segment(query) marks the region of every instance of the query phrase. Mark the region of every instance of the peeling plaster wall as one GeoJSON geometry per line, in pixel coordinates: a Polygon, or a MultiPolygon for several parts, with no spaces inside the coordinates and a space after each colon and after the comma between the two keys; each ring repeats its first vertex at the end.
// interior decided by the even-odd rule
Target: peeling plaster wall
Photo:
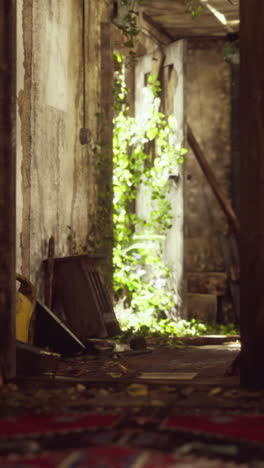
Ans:
{"type": "Polygon", "coordinates": [[[18,34],[17,92],[18,116],[17,139],[18,143],[17,156],[17,271],[27,275],[37,286],[40,294],[43,290],[43,274],[42,261],[47,257],[47,244],[50,236],[54,234],[56,256],[62,256],[89,251],[89,241],[94,246],[94,239],[98,233],[92,233],[92,226],[96,225],[99,187],[95,160],[97,156],[94,149],[98,143],[100,130],[96,115],[100,113],[101,97],[101,22],[110,20],[112,0],[99,3],[92,0],[86,3],[86,53],[87,125],[90,130],[91,137],[88,145],[80,145],[79,132],[83,124],[82,21],[82,0],[18,0],[17,30],[18,34]],[[69,230],[67,226],[72,227],[73,239],[68,238],[69,230]]]}
{"type": "MultiPolygon", "coordinates": [[[[163,92],[161,98],[162,110],[167,116],[172,115],[175,117],[177,124],[177,131],[175,137],[175,144],[182,142],[184,130],[184,69],[185,41],[177,41],[164,48],[161,53],[160,49],[156,49],[155,54],[148,54],[139,60],[136,69],[136,78],[135,113],[137,120],[143,122],[146,117],[149,106],[149,102],[148,95],[144,87],[145,79],[148,73],[153,75],[158,74],[156,68],[163,67],[161,72],[163,92]]],[[[186,314],[185,301],[184,248],[184,222],[183,183],[183,167],[176,163],[172,165],[166,174],[167,178],[164,183],[169,185],[168,201],[171,203],[172,227],[166,232],[163,249],[163,259],[170,272],[166,287],[171,291],[174,304],[175,304],[175,311],[172,316],[176,319],[184,318],[186,314]]],[[[136,212],[139,217],[144,220],[149,221],[151,209],[155,209],[155,205],[151,204],[151,193],[148,187],[141,184],[137,195],[136,212]]],[[[153,241],[149,241],[149,250],[154,250],[158,248],[153,241]]]]}
{"type": "MultiPolygon", "coordinates": [[[[195,40],[188,41],[188,52],[186,62],[186,114],[195,135],[205,153],[207,159],[223,192],[231,198],[231,68],[224,58],[225,40],[195,40]]],[[[191,150],[189,150],[186,160],[185,167],[185,224],[186,262],[189,272],[220,272],[225,270],[223,255],[220,241],[220,237],[227,229],[226,219],[191,150]]]]}

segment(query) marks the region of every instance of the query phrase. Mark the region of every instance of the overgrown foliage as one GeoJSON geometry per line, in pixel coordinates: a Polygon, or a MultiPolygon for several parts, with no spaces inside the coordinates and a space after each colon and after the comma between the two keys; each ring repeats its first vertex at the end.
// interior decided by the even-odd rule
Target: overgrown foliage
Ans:
{"type": "Polygon", "coordinates": [[[116,58],[119,68],[116,78],[116,87],[114,91],[116,99],[115,109],[117,114],[114,120],[114,135],[113,142],[114,164],[113,184],[114,192],[114,288],[117,298],[122,298],[124,307],[129,315],[135,315],[146,321],[169,311],[174,308],[171,294],[165,286],[170,272],[162,260],[162,252],[165,235],[171,227],[172,218],[171,205],[167,197],[170,187],[168,180],[172,165],[183,163],[186,149],[181,147],[176,137],[177,129],[176,121],[171,115],[168,119],[159,109],[160,103],[158,96],[160,89],[160,84],[156,76],[149,76],[148,85],[144,90],[149,109],[140,120],[127,115],[129,110],[126,100],[127,91],[124,81],[121,55],[116,53],[116,58]],[[149,197],[148,216],[144,218],[137,216],[135,208],[139,189],[147,192],[149,197]]]}
{"type": "Polygon", "coordinates": [[[127,323],[123,322],[123,332],[122,336],[118,337],[120,341],[127,342],[133,337],[137,336],[141,336],[147,339],[155,339],[155,342],[161,345],[177,346],[182,345],[178,338],[185,337],[190,337],[219,334],[226,336],[239,334],[238,328],[235,324],[222,325],[215,323],[207,323],[193,319],[189,321],[181,320],[174,322],[168,319],[153,320],[146,323],[139,320],[137,316],[133,316],[127,323]]]}

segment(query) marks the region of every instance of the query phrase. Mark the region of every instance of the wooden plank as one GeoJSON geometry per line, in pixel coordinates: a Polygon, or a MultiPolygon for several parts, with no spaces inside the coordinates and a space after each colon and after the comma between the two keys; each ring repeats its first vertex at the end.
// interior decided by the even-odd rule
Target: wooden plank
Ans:
{"type": "MultiPolygon", "coordinates": [[[[194,21],[190,11],[187,11],[186,2],[182,1],[168,0],[146,0],[142,8],[145,14],[151,18],[166,34],[171,35],[174,39],[197,36],[209,37],[207,36],[222,36],[226,35],[225,25],[221,23],[213,13],[209,10],[208,5],[204,4],[201,14],[194,21]]],[[[230,4],[227,0],[210,0],[210,4],[219,12],[225,15],[228,22],[236,21],[228,26],[228,31],[234,32],[239,30],[239,11],[238,2],[234,5],[230,4]]]]}
{"type": "Polygon", "coordinates": [[[1,215],[0,232],[0,260],[1,264],[0,275],[0,382],[4,380],[15,376],[15,290],[16,286],[15,281],[16,244],[15,240],[16,230],[16,145],[15,137],[16,129],[16,0],[0,1],[0,211],[1,215]]]}
{"type": "Polygon", "coordinates": [[[92,283],[90,275],[95,269],[93,265],[93,257],[91,260],[91,265],[89,266],[89,259],[87,255],[78,256],[59,258],[54,258],[54,269],[53,310],[59,316],[61,309],[66,319],[66,323],[79,339],[84,340],[90,337],[104,338],[107,337],[107,333],[97,296],[92,283]]]}
{"type": "Polygon", "coordinates": [[[241,192],[241,241],[240,245],[241,259],[241,328],[242,348],[240,381],[242,386],[254,388],[264,388],[264,287],[263,283],[264,273],[264,147],[264,67],[263,56],[264,34],[264,3],[257,0],[240,0],[241,24],[240,34],[241,52],[241,63],[240,76],[241,82],[240,107],[241,151],[241,176],[240,180],[241,192]]]}
{"type": "Polygon", "coordinates": [[[237,240],[239,240],[240,232],[240,224],[238,219],[232,207],[230,202],[226,196],[222,191],[217,182],[214,174],[206,158],[202,149],[194,135],[191,128],[189,124],[187,126],[187,134],[189,143],[200,166],[208,182],[220,205],[226,216],[230,226],[237,240]]]}

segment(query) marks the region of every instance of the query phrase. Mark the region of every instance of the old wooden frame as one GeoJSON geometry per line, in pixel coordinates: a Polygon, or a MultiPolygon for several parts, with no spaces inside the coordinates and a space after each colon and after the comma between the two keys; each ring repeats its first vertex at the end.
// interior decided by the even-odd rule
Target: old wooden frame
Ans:
{"type": "Polygon", "coordinates": [[[15,289],[16,239],[16,0],[0,1],[0,213],[1,217],[0,230],[0,345],[0,380],[8,379],[15,376],[15,289]]]}

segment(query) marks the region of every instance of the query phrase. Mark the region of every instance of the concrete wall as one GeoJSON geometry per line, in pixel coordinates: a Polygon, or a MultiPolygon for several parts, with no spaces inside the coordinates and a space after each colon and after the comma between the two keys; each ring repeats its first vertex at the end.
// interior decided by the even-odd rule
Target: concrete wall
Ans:
{"type": "MultiPolygon", "coordinates": [[[[101,22],[109,21],[111,13],[111,0],[98,3],[92,0],[86,3],[86,54],[87,126],[90,132],[90,139],[87,145],[80,145],[79,132],[83,124],[83,74],[82,51],[82,0],[18,0],[17,31],[18,35],[17,82],[17,103],[18,115],[17,140],[17,271],[27,275],[42,290],[42,261],[47,255],[47,243],[50,236],[54,234],[56,245],[56,257],[86,251],[94,251],[99,241],[104,248],[103,234],[96,229],[98,214],[98,195],[99,189],[97,160],[100,156],[100,122],[98,117],[101,112],[101,22]]],[[[111,180],[106,182],[111,186],[111,180]]]]}
{"type": "MultiPolygon", "coordinates": [[[[201,40],[188,40],[188,51],[186,59],[186,116],[198,141],[205,153],[207,159],[223,192],[231,199],[231,70],[230,65],[224,58],[225,41],[221,39],[201,40]]],[[[188,272],[220,272],[225,271],[225,266],[221,238],[228,229],[226,219],[190,148],[185,165],[185,229],[186,263],[188,272]]],[[[214,313],[216,315],[216,298],[212,297],[214,313]]],[[[199,304],[195,301],[195,309],[199,309],[199,304]]],[[[204,299],[208,301],[208,297],[204,299]]]]}
{"type": "MultiPolygon", "coordinates": [[[[185,47],[185,41],[178,41],[167,46],[162,49],[162,53],[158,48],[153,54],[148,54],[139,60],[136,69],[136,97],[135,114],[137,119],[143,122],[147,115],[149,105],[148,96],[144,91],[145,78],[146,74],[158,75],[160,66],[162,66],[162,70],[160,74],[162,79],[163,92],[161,97],[162,105],[162,110],[167,116],[173,115],[177,122],[177,131],[175,137],[175,144],[182,143],[184,127],[184,72],[183,68],[185,47]]],[[[183,198],[183,167],[175,162],[168,170],[160,176],[164,178],[164,184],[169,184],[169,188],[168,199],[171,205],[172,221],[172,226],[166,234],[163,249],[163,259],[170,272],[169,278],[166,286],[171,293],[173,301],[175,305],[175,311],[171,316],[174,318],[182,318],[185,314],[185,305],[184,297],[185,293],[184,280],[184,244],[183,223],[184,219],[183,198]]],[[[142,184],[139,190],[137,198],[137,215],[148,222],[150,214],[150,209],[155,209],[155,204],[150,205],[151,195],[150,189],[142,184]]],[[[156,249],[155,244],[150,242],[149,245],[150,249],[156,249]]]]}
{"type": "MultiPolygon", "coordinates": [[[[221,40],[194,40],[188,42],[188,50],[186,62],[186,115],[196,137],[204,151],[210,165],[222,190],[229,196],[231,192],[231,74],[230,65],[224,60],[224,48],[225,42],[221,40]]],[[[191,150],[189,150],[185,165],[186,184],[185,199],[185,235],[187,243],[187,263],[189,271],[220,271],[224,269],[223,257],[219,244],[219,233],[225,232],[227,228],[226,220],[191,150]]]]}

